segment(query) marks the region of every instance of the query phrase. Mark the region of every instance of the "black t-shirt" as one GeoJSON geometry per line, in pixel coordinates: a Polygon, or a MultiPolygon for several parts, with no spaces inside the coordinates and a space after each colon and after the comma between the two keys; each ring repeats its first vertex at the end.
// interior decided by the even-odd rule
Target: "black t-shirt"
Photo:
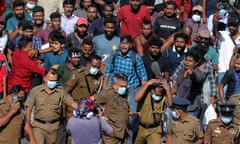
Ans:
{"type": "Polygon", "coordinates": [[[170,67],[168,59],[167,59],[163,57],[162,56],[157,59],[158,60],[153,60],[150,58],[150,54],[147,54],[142,57],[148,76],[148,80],[149,79],[155,78],[155,75],[151,68],[151,66],[154,61],[157,61],[159,65],[160,71],[163,72],[169,72],[170,67]]]}
{"type": "Polygon", "coordinates": [[[181,29],[181,25],[180,21],[176,18],[171,19],[167,19],[163,16],[161,16],[157,18],[153,26],[153,31],[161,37],[165,39],[166,39],[172,34],[179,31],[181,29]]]}
{"type": "MultiPolygon", "coordinates": [[[[225,96],[226,99],[229,99],[230,96],[234,94],[237,82],[236,83],[235,70],[233,67],[232,69],[230,69],[227,71],[226,72],[224,75],[223,79],[221,81],[222,84],[225,85],[227,84],[227,90],[225,96]]],[[[240,73],[237,74],[240,76],[240,73]]]]}

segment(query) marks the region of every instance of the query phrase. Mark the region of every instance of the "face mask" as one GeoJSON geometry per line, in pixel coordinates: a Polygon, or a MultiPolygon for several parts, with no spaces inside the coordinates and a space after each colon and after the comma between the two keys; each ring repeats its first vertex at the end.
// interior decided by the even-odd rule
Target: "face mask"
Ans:
{"type": "Polygon", "coordinates": [[[179,115],[176,115],[178,114],[174,111],[172,111],[171,114],[174,120],[175,118],[175,120],[179,119],[179,115]]]}
{"type": "Polygon", "coordinates": [[[51,89],[55,88],[57,85],[57,81],[47,81],[47,86],[51,89]]]}
{"type": "Polygon", "coordinates": [[[35,7],[35,4],[33,4],[27,3],[26,6],[27,8],[32,9],[35,7]]]}
{"type": "Polygon", "coordinates": [[[199,15],[194,14],[193,16],[192,14],[192,20],[195,22],[200,22],[201,20],[201,16],[199,15]]]}
{"type": "Polygon", "coordinates": [[[158,96],[154,94],[152,94],[152,99],[157,102],[161,100],[162,98],[162,96],[158,96]]]}
{"type": "Polygon", "coordinates": [[[92,75],[97,75],[99,71],[99,69],[98,68],[90,67],[89,73],[92,75]]]}
{"type": "Polygon", "coordinates": [[[126,87],[120,87],[118,90],[118,94],[121,95],[125,95],[126,93],[126,89],[127,91],[126,87]]]}
{"type": "Polygon", "coordinates": [[[220,118],[223,123],[227,125],[231,123],[232,119],[232,117],[228,117],[222,116],[220,118]]]}
{"type": "Polygon", "coordinates": [[[227,12],[227,10],[223,9],[222,8],[219,12],[220,17],[221,16],[225,16],[227,12]]]}

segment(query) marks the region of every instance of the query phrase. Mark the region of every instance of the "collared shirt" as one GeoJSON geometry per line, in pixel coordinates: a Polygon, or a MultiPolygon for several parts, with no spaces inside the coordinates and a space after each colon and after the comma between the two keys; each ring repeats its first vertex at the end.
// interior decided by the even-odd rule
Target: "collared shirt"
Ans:
{"type": "Polygon", "coordinates": [[[76,33],[74,32],[70,34],[69,34],[66,39],[66,46],[69,47],[71,46],[72,48],[81,49],[82,40],[81,42],[79,38],[78,38],[76,33]]]}
{"type": "Polygon", "coordinates": [[[78,17],[74,15],[73,15],[70,17],[69,18],[64,15],[64,13],[62,13],[61,18],[61,29],[65,31],[66,33],[66,35],[68,35],[73,32],[74,32],[74,30],[76,23],[78,19],[78,17]]]}
{"type": "Polygon", "coordinates": [[[16,50],[13,52],[12,61],[12,65],[11,70],[8,76],[8,89],[9,91],[12,87],[14,85],[18,84],[24,87],[26,93],[27,91],[28,93],[32,80],[32,74],[35,73],[40,75],[43,76],[45,75],[45,68],[39,65],[39,63],[35,60],[30,57],[29,57],[28,53],[22,50],[16,50]]]}
{"type": "MultiPolygon", "coordinates": [[[[10,41],[8,45],[9,49],[13,51],[14,50],[17,48],[18,48],[18,43],[22,36],[23,35],[20,35],[16,37],[10,41]]],[[[32,42],[34,49],[40,49],[42,45],[42,40],[38,37],[34,35],[32,37],[32,42]]]]}
{"type": "Polygon", "coordinates": [[[173,47],[166,50],[162,53],[162,56],[168,59],[170,64],[170,68],[169,73],[170,71],[170,77],[173,74],[183,60],[184,60],[185,54],[187,52],[187,48],[185,48],[183,53],[181,53],[181,54],[176,51],[175,44],[173,47]]]}
{"type": "Polygon", "coordinates": [[[140,80],[143,81],[147,81],[147,75],[145,67],[143,62],[141,58],[137,53],[136,56],[136,62],[135,66],[133,65],[132,58],[132,50],[129,50],[129,51],[126,56],[123,56],[120,50],[116,52],[118,53],[116,57],[115,56],[115,53],[112,54],[110,58],[110,62],[107,65],[106,70],[104,76],[107,77],[114,76],[114,74],[118,73],[122,73],[126,75],[128,78],[128,83],[127,87],[129,88],[132,87],[136,88],[139,87],[140,83],[139,79],[140,80]],[[114,61],[114,56],[115,58],[115,60],[114,61]],[[136,72],[135,70],[136,68],[136,72]]]}
{"type": "Polygon", "coordinates": [[[173,144],[177,144],[175,143],[182,144],[194,144],[194,143],[196,139],[203,138],[203,132],[201,127],[200,124],[199,120],[193,116],[192,117],[189,113],[184,121],[178,120],[172,120],[171,124],[170,125],[170,134],[172,134],[173,135],[172,140],[170,143],[173,144]]]}

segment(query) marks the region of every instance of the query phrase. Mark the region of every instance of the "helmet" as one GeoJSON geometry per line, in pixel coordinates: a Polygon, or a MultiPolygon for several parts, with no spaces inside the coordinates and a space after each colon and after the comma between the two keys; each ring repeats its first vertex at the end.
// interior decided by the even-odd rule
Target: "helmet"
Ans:
{"type": "Polygon", "coordinates": [[[79,100],[78,103],[78,108],[73,111],[74,116],[76,117],[80,116],[81,117],[86,116],[87,118],[91,118],[93,116],[93,112],[94,106],[92,99],[89,99],[83,98],[79,100]]]}

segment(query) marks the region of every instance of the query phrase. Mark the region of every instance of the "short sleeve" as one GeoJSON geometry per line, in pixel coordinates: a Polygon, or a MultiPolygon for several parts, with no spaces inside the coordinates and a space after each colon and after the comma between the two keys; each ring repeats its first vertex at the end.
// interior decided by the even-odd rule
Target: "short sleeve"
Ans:
{"type": "Polygon", "coordinates": [[[105,119],[102,118],[104,117],[100,117],[101,122],[102,126],[102,129],[105,134],[109,135],[113,132],[113,128],[107,123],[105,119]]]}
{"type": "Polygon", "coordinates": [[[197,137],[200,139],[204,137],[203,132],[202,125],[201,127],[199,120],[196,125],[196,128],[195,129],[197,137]]]}
{"type": "Polygon", "coordinates": [[[222,84],[225,85],[229,83],[234,75],[233,70],[234,69],[231,69],[227,71],[224,75],[221,81],[222,84]]]}
{"type": "Polygon", "coordinates": [[[30,92],[29,96],[28,96],[26,101],[25,104],[26,107],[33,107],[35,104],[36,98],[35,89],[32,89],[30,92]]]}
{"type": "Polygon", "coordinates": [[[69,106],[71,106],[73,103],[74,102],[72,97],[66,92],[64,92],[64,95],[63,102],[69,106]]]}

